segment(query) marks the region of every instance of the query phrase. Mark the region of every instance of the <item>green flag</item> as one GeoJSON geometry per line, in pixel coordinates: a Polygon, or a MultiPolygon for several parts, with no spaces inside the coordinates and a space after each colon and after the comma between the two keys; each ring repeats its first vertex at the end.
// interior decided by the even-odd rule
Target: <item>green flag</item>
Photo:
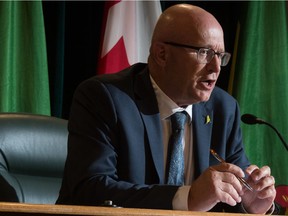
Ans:
{"type": "MultiPolygon", "coordinates": [[[[285,2],[281,1],[250,1],[245,3],[245,8],[242,12],[242,16],[240,20],[240,28],[237,46],[237,53],[234,54],[234,60],[233,64],[235,67],[233,86],[233,94],[239,102],[242,114],[247,113],[253,114],[258,117],[270,123],[279,130],[285,140],[288,140],[288,41],[287,22],[285,2]]],[[[267,165],[271,167],[272,173],[276,181],[276,186],[283,185],[288,185],[288,152],[275,132],[266,125],[246,125],[242,124],[243,137],[247,154],[250,159],[251,163],[261,166],[267,165]]]]}
{"type": "Polygon", "coordinates": [[[41,1],[4,1],[0,3],[0,90],[0,112],[25,112],[50,115],[50,107],[49,88],[48,71],[46,51],[44,21],[41,1]]]}

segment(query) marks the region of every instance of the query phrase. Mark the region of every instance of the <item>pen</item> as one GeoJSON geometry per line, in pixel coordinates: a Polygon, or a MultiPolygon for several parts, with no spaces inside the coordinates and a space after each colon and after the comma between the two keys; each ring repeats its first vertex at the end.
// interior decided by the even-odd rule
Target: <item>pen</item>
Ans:
{"type": "MultiPolygon", "coordinates": [[[[239,180],[241,184],[245,186],[248,190],[253,191],[253,188],[242,178],[236,175],[235,175],[238,180],[239,180]]],[[[216,159],[221,163],[225,163],[226,161],[222,158],[212,149],[210,149],[211,154],[213,155],[215,159],[216,159]]]]}

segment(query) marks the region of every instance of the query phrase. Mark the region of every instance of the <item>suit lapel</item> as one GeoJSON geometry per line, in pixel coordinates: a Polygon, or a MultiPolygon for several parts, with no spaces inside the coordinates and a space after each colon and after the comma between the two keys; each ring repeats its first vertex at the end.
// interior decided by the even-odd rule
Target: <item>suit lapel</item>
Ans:
{"type": "Polygon", "coordinates": [[[149,144],[151,151],[152,158],[159,178],[159,183],[164,183],[164,166],[163,147],[162,132],[162,128],[160,120],[160,117],[157,100],[152,86],[147,68],[135,77],[135,85],[134,89],[136,97],[136,103],[139,109],[147,132],[147,136],[149,144]]]}
{"type": "Polygon", "coordinates": [[[194,145],[195,169],[195,173],[194,177],[197,178],[203,171],[209,167],[210,149],[212,133],[213,119],[213,111],[211,108],[207,107],[207,103],[201,103],[193,105],[193,129],[194,145]]]}

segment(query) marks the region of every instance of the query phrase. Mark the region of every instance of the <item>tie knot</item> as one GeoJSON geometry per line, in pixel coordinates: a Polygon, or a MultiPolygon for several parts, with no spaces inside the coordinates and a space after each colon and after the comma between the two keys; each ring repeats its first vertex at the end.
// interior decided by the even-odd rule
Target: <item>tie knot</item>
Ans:
{"type": "Polygon", "coordinates": [[[174,113],[171,117],[172,130],[183,130],[184,128],[185,123],[186,121],[187,115],[185,111],[181,111],[183,112],[178,112],[174,113]]]}

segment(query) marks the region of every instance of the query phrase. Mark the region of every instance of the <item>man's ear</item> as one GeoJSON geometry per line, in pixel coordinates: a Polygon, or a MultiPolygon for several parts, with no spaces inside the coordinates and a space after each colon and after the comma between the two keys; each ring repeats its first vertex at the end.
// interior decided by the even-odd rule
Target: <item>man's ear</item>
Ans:
{"type": "Polygon", "coordinates": [[[154,55],[154,59],[157,64],[161,66],[165,66],[166,62],[167,54],[167,46],[164,45],[166,44],[159,42],[155,42],[152,47],[154,55]]]}

